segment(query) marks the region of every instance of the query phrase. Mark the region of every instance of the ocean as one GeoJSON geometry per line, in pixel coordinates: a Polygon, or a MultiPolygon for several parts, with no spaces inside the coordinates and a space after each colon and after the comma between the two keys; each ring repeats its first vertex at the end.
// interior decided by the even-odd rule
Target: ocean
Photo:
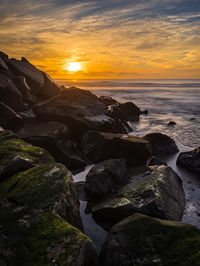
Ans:
{"type": "Polygon", "coordinates": [[[148,115],[142,115],[140,121],[132,124],[134,130],[133,135],[142,136],[150,132],[163,132],[170,136],[179,144],[192,148],[194,148],[200,145],[200,79],[192,80],[132,80],[117,79],[113,80],[57,80],[58,83],[67,86],[65,87],[73,86],[89,90],[98,96],[104,95],[112,97],[120,102],[125,102],[130,101],[136,104],[142,110],[148,109],[149,113],[148,115]],[[169,121],[173,121],[177,124],[173,127],[167,125],[169,121]]]}
{"type": "MultiPolygon", "coordinates": [[[[125,102],[130,101],[136,104],[142,110],[148,110],[148,115],[141,115],[139,122],[130,123],[134,130],[131,134],[141,137],[150,132],[162,132],[173,138],[178,146],[180,151],[186,151],[200,146],[200,80],[76,80],[58,80],[57,82],[68,87],[73,86],[89,90],[98,96],[104,95],[112,97],[120,102],[125,102]],[[173,126],[167,125],[169,121],[173,121],[177,124],[173,126]]],[[[172,155],[161,158],[181,177],[186,197],[186,206],[182,221],[196,226],[200,229],[200,178],[176,165],[176,161],[178,154],[172,155]]],[[[80,201],[80,212],[82,219],[85,233],[92,239],[99,253],[103,242],[107,234],[93,219],[91,214],[85,214],[86,201],[80,201]]],[[[91,166],[87,166],[83,172],[73,176],[75,182],[84,181],[91,166]]]]}

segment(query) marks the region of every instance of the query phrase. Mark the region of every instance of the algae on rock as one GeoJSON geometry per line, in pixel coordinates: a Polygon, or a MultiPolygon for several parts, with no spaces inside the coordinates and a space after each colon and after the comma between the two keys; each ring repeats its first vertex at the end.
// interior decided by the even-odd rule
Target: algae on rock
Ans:
{"type": "Polygon", "coordinates": [[[51,259],[56,258],[64,266],[68,266],[97,265],[97,257],[96,252],[90,239],[81,232],[82,228],[82,224],[79,211],[79,202],[77,198],[75,187],[71,174],[67,168],[61,164],[55,163],[52,157],[44,150],[26,143],[20,139],[10,131],[4,131],[0,133],[0,166],[2,172],[6,167],[9,170],[9,166],[17,157],[24,158],[31,162],[30,167],[20,168],[15,167],[13,171],[3,172],[3,178],[0,179],[1,184],[0,189],[0,241],[1,245],[0,252],[0,262],[4,263],[9,266],[16,266],[20,265],[29,266],[44,266],[51,265],[51,259]]]}

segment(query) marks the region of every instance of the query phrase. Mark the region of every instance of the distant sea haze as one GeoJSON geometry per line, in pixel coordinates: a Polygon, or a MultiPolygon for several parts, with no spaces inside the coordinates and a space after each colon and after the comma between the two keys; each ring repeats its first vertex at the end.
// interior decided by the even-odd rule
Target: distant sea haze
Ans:
{"type": "Polygon", "coordinates": [[[135,135],[142,136],[150,132],[163,132],[170,136],[179,144],[192,148],[200,147],[200,80],[132,80],[127,80],[57,80],[58,83],[67,86],[65,87],[73,86],[89,90],[98,96],[104,95],[112,97],[120,102],[125,102],[130,101],[135,103],[142,110],[148,109],[150,115],[142,115],[140,121],[137,123],[131,123],[134,130],[133,134],[135,135]],[[168,122],[175,121],[176,125],[172,127],[168,126],[168,122]]]}
{"type": "Polygon", "coordinates": [[[140,87],[138,88],[145,87],[160,87],[160,88],[164,87],[176,88],[180,87],[188,88],[195,87],[199,88],[200,86],[200,79],[81,79],[79,80],[68,79],[64,80],[57,80],[58,83],[63,85],[70,86],[78,86],[86,88],[93,87],[93,89],[101,87],[113,87],[117,88],[130,87],[140,87]]]}

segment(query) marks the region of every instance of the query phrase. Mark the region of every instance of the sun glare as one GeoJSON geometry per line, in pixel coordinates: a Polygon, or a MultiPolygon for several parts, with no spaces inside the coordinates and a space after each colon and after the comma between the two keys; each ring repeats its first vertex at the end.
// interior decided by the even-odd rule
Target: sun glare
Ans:
{"type": "Polygon", "coordinates": [[[66,68],[68,68],[66,69],[73,72],[78,71],[82,69],[81,64],[78,62],[71,62],[69,63],[68,63],[66,68]]]}

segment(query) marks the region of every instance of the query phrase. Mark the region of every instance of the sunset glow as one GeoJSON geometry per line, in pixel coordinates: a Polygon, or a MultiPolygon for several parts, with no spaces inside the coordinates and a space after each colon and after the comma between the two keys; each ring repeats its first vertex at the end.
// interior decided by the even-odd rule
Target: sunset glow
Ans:
{"type": "Polygon", "coordinates": [[[19,58],[23,55],[42,70],[47,72],[54,78],[63,79],[74,78],[78,79],[133,78],[137,79],[148,78],[183,78],[199,78],[200,68],[200,1],[192,0],[165,0],[161,1],[155,0],[127,0],[121,1],[115,0],[89,1],[38,1],[28,0],[26,1],[3,1],[0,5],[0,22],[1,26],[0,33],[0,49],[13,57],[19,58]],[[83,61],[84,67],[80,66],[83,61]]]}
{"type": "Polygon", "coordinates": [[[68,63],[67,66],[67,70],[74,72],[78,71],[82,69],[81,66],[81,64],[77,62],[70,62],[72,63],[68,63]]]}

